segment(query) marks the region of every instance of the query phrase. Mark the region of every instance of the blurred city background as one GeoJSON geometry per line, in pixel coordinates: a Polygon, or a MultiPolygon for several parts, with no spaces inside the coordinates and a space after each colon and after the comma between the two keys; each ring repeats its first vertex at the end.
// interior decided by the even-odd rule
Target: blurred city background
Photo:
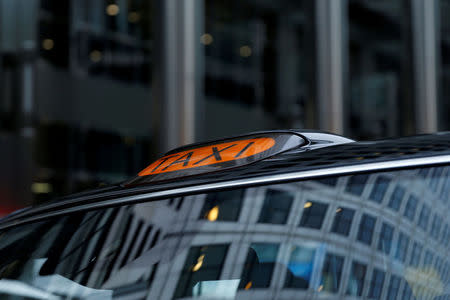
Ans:
{"type": "Polygon", "coordinates": [[[450,130],[450,0],[145,0],[0,0],[0,216],[21,207],[78,191],[120,181],[133,176],[165,150],[187,143],[259,130],[286,128],[325,130],[361,140],[450,130]]]}

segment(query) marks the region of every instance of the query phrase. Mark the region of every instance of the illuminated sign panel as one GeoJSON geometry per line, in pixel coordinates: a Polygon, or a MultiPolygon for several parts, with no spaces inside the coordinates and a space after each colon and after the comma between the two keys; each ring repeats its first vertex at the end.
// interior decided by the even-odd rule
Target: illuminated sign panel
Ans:
{"type": "Polygon", "coordinates": [[[248,158],[264,151],[271,149],[275,144],[275,140],[272,138],[255,138],[216,144],[197,148],[167,155],[161,158],[139,173],[139,176],[143,176],[182,170],[231,161],[239,159],[248,158]]]}
{"type": "Polygon", "coordinates": [[[286,132],[273,132],[248,135],[209,143],[192,145],[173,150],[151,164],[139,173],[138,176],[127,184],[136,184],[155,181],[166,180],[228,169],[236,167],[240,167],[300,146],[305,145],[306,141],[301,136],[294,133],[286,132]]]}

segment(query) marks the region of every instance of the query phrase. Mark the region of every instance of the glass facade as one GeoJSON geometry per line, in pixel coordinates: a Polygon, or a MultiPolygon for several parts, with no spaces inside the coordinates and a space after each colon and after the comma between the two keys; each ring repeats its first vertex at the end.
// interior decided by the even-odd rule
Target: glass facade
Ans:
{"type": "MultiPolygon", "coordinates": [[[[22,164],[20,182],[9,182],[0,188],[6,190],[2,205],[21,206],[128,178],[149,162],[154,154],[166,151],[164,139],[173,139],[175,145],[251,131],[278,128],[314,128],[342,134],[355,139],[370,139],[450,129],[449,73],[450,59],[448,14],[450,10],[449,0],[427,2],[414,0],[283,1],[273,5],[247,0],[189,1],[182,5],[173,5],[171,1],[133,0],[0,0],[0,85],[0,131],[3,145],[11,145],[13,153],[20,153],[15,162],[22,164]],[[164,124],[162,111],[173,105],[177,110],[164,124]],[[430,121],[425,120],[422,106],[430,110],[430,121]],[[174,124],[179,120],[189,120],[182,124],[174,124]],[[168,131],[173,123],[176,132],[168,131]],[[337,121],[328,125],[328,118],[337,121]]],[[[379,178],[378,185],[371,192],[371,200],[380,201],[388,183],[379,178]]]]}
{"type": "MultiPolygon", "coordinates": [[[[450,180],[447,165],[437,178],[437,194],[430,184],[429,177],[425,178],[415,169],[369,174],[361,197],[346,192],[350,176],[335,177],[331,180],[311,180],[194,195],[85,212],[75,213],[17,227],[0,233],[0,289],[0,296],[11,295],[11,287],[20,284],[24,288],[15,292],[44,293],[46,298],[56,295],[69,299],[91,298],[114,299],[295,299],[327,298],[370,299],[447,299],[450,279],[450,263],[448,255],[449,232],[443,229],[450,221],[448,214],[441,216],[441,226],[437,236],[431,236],[432,226],[425,232],[418,227],[419,219],[412,223],[401,210],[397,212],[387,206],[397,185],[404,187],[407,196],[417,196],[418,208],[426,203],[433,214],[449,209],[449,198],[440,199],[441,188],[450,180]],[[283,222],[260,222],[261,213],[281,215],[266,202],[269,198],[290,199],[290,208],[283,211],[283,222]],[[382,176],[389,179],[389,185],[381,202],[375,202],[370,199],[371,191],[377,186],[376,179],[382,176]],[[225,209],[226,205],[235,206],[240,203],[236,212],[225,209]],[[348,229],[348,234],[341,234],[340,228],[348,229]],[[376,216],[366,212],[380,211],[376,216]],[[364,209],[349,209],[356,206],[364,209]]],[[[435,174],[435,168],[430,168],[429,174],[435,174]]],[[[280,220],[276,218],[263,217],[270,220],[280,220]]]]}
{"type": "Polygon", "coordinates": [[[405,134],[405,128],[398,124],[409,124],[412,112],[408,106],[413,103],[413,96],[409,88],[412,84],[413,78],[409,75],[412,56],[411,34],[409,30],[411,15],[406,1],[399,0],[387,1],[367,1],[349,0],[348,5],[348,49],[349,91],[350,105],[348,115],[348,131],[360,139],[376,136],[392,136],[405,134]]]}

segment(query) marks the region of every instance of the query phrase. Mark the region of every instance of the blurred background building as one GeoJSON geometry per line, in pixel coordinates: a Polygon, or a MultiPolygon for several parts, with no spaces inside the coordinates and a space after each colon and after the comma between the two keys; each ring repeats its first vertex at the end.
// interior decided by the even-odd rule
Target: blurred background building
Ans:
{"type": "Polygon", "coordinates": [[[320,129],[359,139],[370,139],[450,129],[450,0],[284,0],[280,1],[232,0],[0,0],[0,215],[28,204],[107,183],[117,182],[129,177],[150,163],[158,153],[186,143],[256,130],[283,128],[320,129]]]}

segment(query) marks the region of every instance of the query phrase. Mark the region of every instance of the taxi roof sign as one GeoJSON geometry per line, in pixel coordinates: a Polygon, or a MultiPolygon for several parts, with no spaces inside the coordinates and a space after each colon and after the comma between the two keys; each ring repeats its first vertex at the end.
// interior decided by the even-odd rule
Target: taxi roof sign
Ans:
{"type": "Polygon", "coordinates": [[[159,159],[155,161],[139,173],[137,177],[130,181],[126,185],[145,183],[156,181],[167,180],[217,171],[243,166],[275,155],[288,150],[305,145],[308,141],[303,137],[295,132],[287,131],[277,131],[240,136],[207,143],[189,145],[171,151],[159,159]]]}

